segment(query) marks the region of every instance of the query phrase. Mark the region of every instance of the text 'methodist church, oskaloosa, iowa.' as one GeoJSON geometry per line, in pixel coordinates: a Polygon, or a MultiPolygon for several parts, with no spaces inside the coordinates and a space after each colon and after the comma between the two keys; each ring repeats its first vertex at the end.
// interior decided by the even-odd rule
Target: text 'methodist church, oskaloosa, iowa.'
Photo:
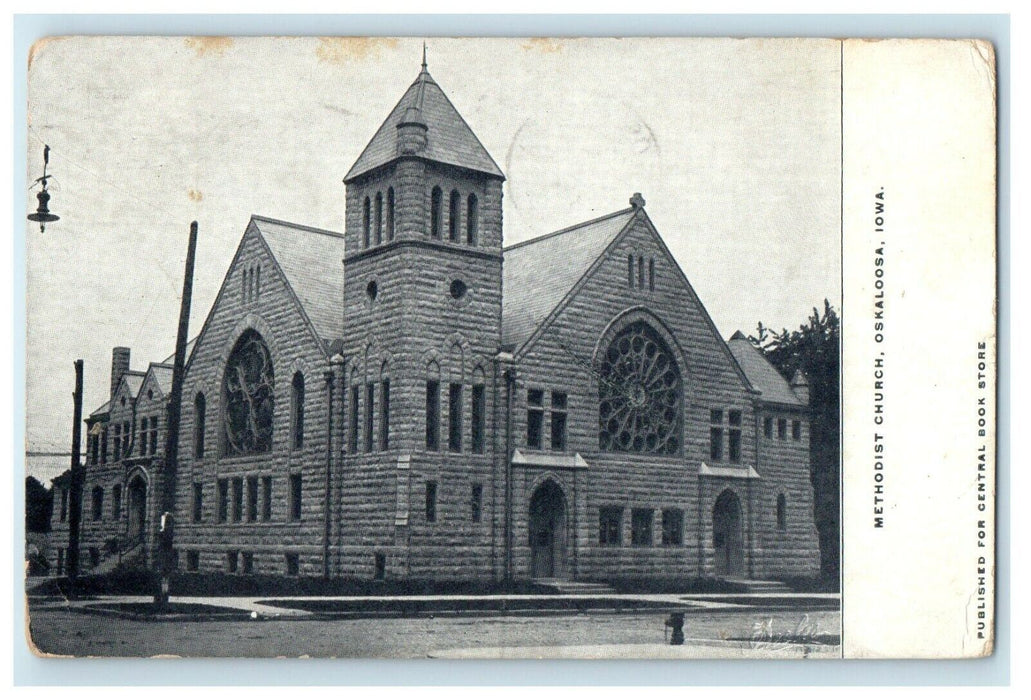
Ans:
{"type": "MultiPolygon", "coordinates": [[[[215,302],[187,351],[174,514],[175,561],[180,572],[374,579],[500,580],[674,577],[783,578],[817,575],[820,565],[809,471],[809,392],[805,376],[784,379],[740,333],[724,341],[636,195],[627,208],[507,248],[502,245],[502,172],[424,66],[345,177],[346,209],[343,234],[257,216],[250,218],[215,302]]],[[[128,348],[114,348],[109,401],[88,416],[80,549],[82,573],[153,564],[160,522],[166,404],[171,385],[171,358],[133,371],[128,348]]],[[[70,480],[67,473],[55,480],[51,571],[66,573],[70,480]]]]}

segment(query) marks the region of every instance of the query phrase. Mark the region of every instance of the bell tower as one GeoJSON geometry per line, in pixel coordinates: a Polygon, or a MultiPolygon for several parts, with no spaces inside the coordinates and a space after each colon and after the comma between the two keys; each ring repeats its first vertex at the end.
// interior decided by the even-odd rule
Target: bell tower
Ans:
{"type": "Polygon", "coordinates": [[[492,361],[500,347],[502,236],[502,184],[505,176],[428,71],[424,50],[422,69],[346,175],[346,237],[344,310],[349,393],[346,423],[360,422],[356,453],[373,452],[413,455],[413,474],[418,455],[489,454],[493,417],[489,408],[492,404],[492,361]],[[428,395],[433,382],[439,382],[439,425],[433,426],[435,410],[428,395]],[[382,398],[384,380],[389,380],[389,398],[382,398]],[[373,440],[367,440],[371,410],[373,440]],[[389,416],[383,420],[383,407],[388,406],[389,416]]]}

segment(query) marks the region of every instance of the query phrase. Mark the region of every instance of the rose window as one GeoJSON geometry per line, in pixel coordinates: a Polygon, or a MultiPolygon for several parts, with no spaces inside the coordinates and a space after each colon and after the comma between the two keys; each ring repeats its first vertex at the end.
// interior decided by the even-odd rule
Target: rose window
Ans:
{"type": "Polygon", "coordinates": [[[602,357],[598,374],[600,446],[603,451],[670,455],[679,453],[682,421],[682,387],[678,366],[670,349],[652,327],[643,322],[636,322],[623,329],[613,340],[602,357]]]}
{"type": "Polygon", "coordinates": [[[271,450],[272,440],[274,397],[274,377],[271,359],[267,347],[259,334],[253,331],[249,331],[240,338],[227,361],[223,384],[224,409],[223,422],[225,441],[225,455],[230,456],[266,452],[271,450]]]}

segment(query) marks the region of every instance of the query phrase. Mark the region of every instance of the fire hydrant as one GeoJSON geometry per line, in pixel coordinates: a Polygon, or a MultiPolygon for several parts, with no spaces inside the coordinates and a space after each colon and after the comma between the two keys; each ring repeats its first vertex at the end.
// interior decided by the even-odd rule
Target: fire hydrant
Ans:
{"type": "Polygon", "coordinates": [[[684,639],[683,627],[684,623],[684,612],[674,612],[669,615],[665,622],[665,627],[671,628],[672,632],[670,638],[670,645],[684,645],[684,639]]]}

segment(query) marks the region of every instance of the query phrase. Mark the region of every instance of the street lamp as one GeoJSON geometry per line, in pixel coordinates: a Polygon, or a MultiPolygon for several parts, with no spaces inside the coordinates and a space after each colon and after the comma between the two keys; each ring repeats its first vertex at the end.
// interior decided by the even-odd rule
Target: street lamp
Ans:
{"type": "Polygon", "coordinates": [[[41,234],[45,231],[45,227],[46,223],[59,220],[59,216],[51,213],[48,208],[48,204],[51,196],[47,190],[48,180],[51,176],[47,175],[46,171],[49,159],[49,146],[44,144],[44,163],[43,176],[35,180],[32,184],[41,183],[42,189],[37,193],[38,205],[36,212],[28,215],[27,219],[31,221],[39,222],[41,234]]]}

